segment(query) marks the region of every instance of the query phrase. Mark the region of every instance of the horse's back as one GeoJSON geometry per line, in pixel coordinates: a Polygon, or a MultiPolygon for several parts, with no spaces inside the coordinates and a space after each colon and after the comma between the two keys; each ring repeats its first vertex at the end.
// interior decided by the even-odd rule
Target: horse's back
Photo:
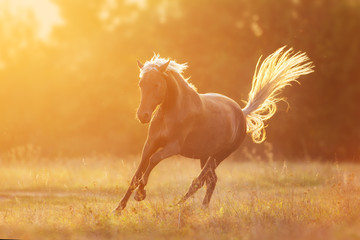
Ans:
{"type": "Polygon", "coordinates": [[[194,116],[193,125],[190,132],[185,141],[182,151],[182,155],[194,158],[203,158],[213,156],[221,158],[222,156],[224,158],[236,149],[243,140],[246,134],[246,121],[243,113],[239,105],[233,100],[223,95],[214,93],[210,93],[206,94],[200,94],[200,98],[202,103],[202,109],[194,116]]]}
{"type": "Polygon", "coordinates": [[[230,107],[234,112],[236,114],[242,114],[242,111],[240,107],[237,102],[236,102],[232,99],[224,95],[216,93],[207,93],[205,94],[200,94],[200,96],[204,106],[208,109],[205,110],[216,111],[220,108],[221,109],[222,109],[230,107]]]}

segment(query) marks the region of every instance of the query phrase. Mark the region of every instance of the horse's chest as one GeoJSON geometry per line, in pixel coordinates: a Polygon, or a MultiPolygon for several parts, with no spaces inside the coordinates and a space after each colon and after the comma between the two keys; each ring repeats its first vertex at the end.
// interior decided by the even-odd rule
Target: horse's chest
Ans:
{"type": "Polygon", "coordinates": [[[152,136],[157,136],[155,137],[162,140],[166,143],[167,142],[177,141],[182,142],[184,138],[188,133],[190,128],[190,126],[185,124],[185,121],[171,120],[164,118],[160,119],[152,126],[151,125],[151,130],[150,132],[152,136]]]}

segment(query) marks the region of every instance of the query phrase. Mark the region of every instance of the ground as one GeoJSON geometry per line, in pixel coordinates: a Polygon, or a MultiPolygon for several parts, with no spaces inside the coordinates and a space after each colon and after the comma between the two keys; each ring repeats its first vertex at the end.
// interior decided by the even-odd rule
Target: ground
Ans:
{"type": "Polygon", "coordinates": [[[139,161],[139,157],[130,157],[123,159],[107,156],[96,156],[76,159],[58,158],[49,160],[38,157],[20,159],[0,158],[0,238],[35,239],[266,239],[360,239],[360,165],[348,163],[322,162],[305,160],[293,162],[287,160],[257,159],[242,161],[234,156],[218,166],[217,173],[219,179],[209,209],[202,209],[201,204],[205,189],[201,189],[196,195],[181,206],[174,205],[186,191],[192,180],[200,171],[199,161],[175,157],[164,161],[157,166],[150,177],[147,188],[147,198],[141,202],[136,202],[131,198],[126,209],[119,217],[110,214],[124,193],[139,161]]]}

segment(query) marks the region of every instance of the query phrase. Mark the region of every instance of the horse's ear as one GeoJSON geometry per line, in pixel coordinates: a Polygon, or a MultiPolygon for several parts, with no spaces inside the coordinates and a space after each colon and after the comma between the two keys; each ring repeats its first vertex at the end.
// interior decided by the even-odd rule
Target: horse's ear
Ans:
{"type": "Polygon", "coordinates": [[[158,67],[158,70],[161,72],[165,72],[170,62],[170,61],[169,59],[166,63],[158,67]]]}
{"type": "Polygon", "coordinates": [[[142,69],[144,65],[138,60],[137,59],[137,64],[140,69],[142,69]]]}

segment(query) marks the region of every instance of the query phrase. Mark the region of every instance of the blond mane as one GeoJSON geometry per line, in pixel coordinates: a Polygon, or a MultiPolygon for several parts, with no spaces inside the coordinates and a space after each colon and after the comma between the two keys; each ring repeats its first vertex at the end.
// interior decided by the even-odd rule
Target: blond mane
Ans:
{"type": "MultiPolygon", "coordinates": [[[[169,59],[161,58],[159,54],[154,54],[154,55],[151,60],[145,62],[145,63],[140,72],[140,79],[147,72],[153,70],[157,70],[157,68],[166,63],[169,61],[169,59]]],[[[188,85],[196,91],[197,91],[196,87],[191,83],[189,81],[190,78],[184,78],[183,74],[184,70],[188,67],[187,63],[180,64],[175,61],[175,60],[171,60],[165,72],[170,73],[175,73],[179,75],[188,85]]]]}

